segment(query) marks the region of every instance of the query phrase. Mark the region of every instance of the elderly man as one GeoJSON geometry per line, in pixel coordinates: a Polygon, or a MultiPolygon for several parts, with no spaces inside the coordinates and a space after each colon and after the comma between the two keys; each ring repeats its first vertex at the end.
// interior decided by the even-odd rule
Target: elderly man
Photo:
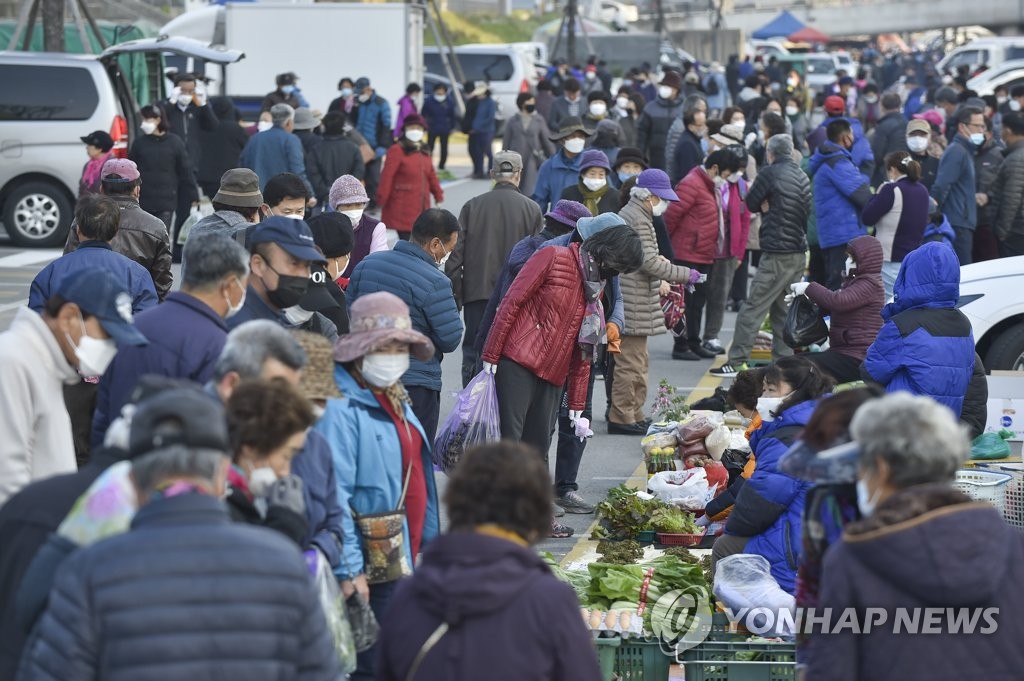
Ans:
{"type": "Polygon", "coordinates": [[[479,354],[473,345],[487,304],[493,292],[503,265],[512,248],[522,239],[538,232],[542,226],[542,216],[537,204],[518,190],[523,170],[523,160],[519,153],[512,151],[503,151],[496,154],[492,174],[495,184],[492,190],[467,202],[460,213],[459,222],[463,230],[445,267],[446,273],[451,280],[456,303],[463,307],[465,323],[465,337],[462,348],[462,378],[464,387],[478,371],[479,354]]]}
{"type": "Polygon", "coordinates": [[[195,390],[175,390],[158,395],[141,405],[133,418],[130,437],[131,476],[141,506],[132,521],[130,531],[76,551],[58,568],[52,595],[21,665],[22,679],[48,679],[56,667],[65,681],[137,677],[141,658],[149,674],[169,681],[214,675],[225,666],[241,670],[247,679],[336,680],[340,676],[338,657],[304,558],[286,538],[271,530],[231,521],[223,501],[230,462],[224,412],[215,400],[195,390]],[[253,642],[259,641],[262,652],[254,652],[253,642]]]}
{"type": "Polygon", "coordinates": [[[227,335],[225,319],[239,311],[243,305],[249,275],[248,252],[232,238],[224,234],[210,233],[190,239],[185,249],[191,263],[179,291],[171,293],[163,304],[140,314],[136,319],[136,326],[150,342],[147,346],[122,348],[101,381],[92,426],[92,444],[95,448],[102,443],[109,424],[119,414],[142,375],[153,374],[205,383],[213,376],[215,364],[222,351],[227,335]]]}
{"type": "Polygon", "coordinates": [[[766,154],[769,165],[759,172],[746,198],[747,208],[754,213],[763,213],[760,235],[762,254],[747,300],[743,303],[736,321],[734,337],[725,365],[710,370],[712,375],[732,377],[742,369],[750,355],[756,334],[766,315],[770,314],[773,331],[773,358],[791,355],[793,351],[781,340],[789,307],[785,300],[792,284],[801,280],[806,266],[806,223],[811,210],[811,188],[807,176],[793,158],[793,143],[790,135],[776,135],[768,140],[766,154]]]}
{"type": "MultiPolygon", "coordinates": [[[[272,125],[270,129],[259,132],[250,139],[241,155],[240,165],[254,171],[260,180],[260,190],[263,191],[269,178],[282,173],[293,173],[301,177],[306,184],[308,193],[312,196],[313,190],[307,178],[302,144],[298,137],[292,134],[294,128],[295,110],[287,104],[282,103],[273,105],[270,110],[272,125]]],[[[309,201],[311,206],[315,206],[315,197],[309,201]]]]}

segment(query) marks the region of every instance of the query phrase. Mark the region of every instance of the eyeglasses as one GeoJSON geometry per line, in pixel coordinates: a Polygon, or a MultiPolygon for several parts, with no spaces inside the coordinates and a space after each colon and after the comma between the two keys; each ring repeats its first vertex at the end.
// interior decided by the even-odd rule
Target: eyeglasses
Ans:
{"type": "Polygon", "coordinates": [[[984,122],[979,124],[963,124],[967,129],[977,131],[981,131],[981,132],[985,131],[987,127],[984,122]]]}

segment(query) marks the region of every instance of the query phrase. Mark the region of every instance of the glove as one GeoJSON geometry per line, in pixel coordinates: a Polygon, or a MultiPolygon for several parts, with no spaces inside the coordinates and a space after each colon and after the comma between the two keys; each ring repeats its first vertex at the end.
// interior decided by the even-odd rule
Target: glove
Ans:
{"type": "Polygon", "coordinates": [[[196,106],[199,107],[205,106],[208,102],[208,96],[205,87],[201,82],[196,82],[196,88],[193,100],[196,106]]]}
{"type": "Polygon", "coordinates": [[[485,361],[482,364],[483,371],[488,374],[492,375],[496,374],[496,365],[485,361]]]}
{"type": "Polygon", "coordinates": [[[582,411],[570,410],[569,415],[570,422],[575,425],[580,419],[582,415],[582,411]]]}
{"type": "Polygon", "coordinates": [[[696,285],[704,283],[707,279],[707,275],[702,273],[695,269],[691,269],[686,288],[688,292],[693,293],[696,285]]]}
{"type": "Polygon", "coordinates": [[[580,417],[575,420],[575,436],[580,439],[581,442],[594,435],[593,431],[590,428],[590,420],[584,417],[580,417]]]}
{"type": "Polygon", "coordinates": [[[606,326],[607,344],[607,351],[611,353],[621,353],[621,337],[620,330],[617,324],[613,322],[608,322],[606,326]]]}
{"type": "Polygon", "coordinates": [[[784,297],[784,302],[788,305],[792,304],[795,300],[797,295],[791,292],[784,297]]]}
{"type": "Polygon", "coordinates": [[[798,282],[790,286],[792,293],[796,296],[806,295],[806,291],[810,284],[809,282],[798,282]]]}
{"type": "Polygon", "coordinates": [[[279,506],[295,512],[301,515],[305,515],[305,503],[303,495],[303,482],[298,476],[288,475],[277,480],[270,486],[267,497],[268,507],[279,506]]]}
{"type": "Polygon", "coordinates": [[[700,527],[706,527],[710,526],[711,522],[709,517],[706,513],[702,516],[695,520],[695,524],[700,527]]]}
{"type": "Polygon", "coordinates": [[[751,132],[746,135],[744,141],[745,145],[748,149],[757,139],[757,135],[755,132],[751,132]]]}

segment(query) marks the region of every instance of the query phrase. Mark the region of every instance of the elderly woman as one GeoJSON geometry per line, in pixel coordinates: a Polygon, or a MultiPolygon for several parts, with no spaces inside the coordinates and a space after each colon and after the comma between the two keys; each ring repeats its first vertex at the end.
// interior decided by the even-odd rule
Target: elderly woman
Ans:
{"type": "Polygon", "coordinates": [[[555,147],[548,137],[547,125],[543,117],[536,112],[536,96],[530,92],[520,92],[516,99],[518,114],[509,118],[505,124],[503,145],[504,149],[518,152],[523,160],[523,169],[519,189],[524,196],[531,196],[536,185],[539,169],[545,160],[555,153],[555,147]]]}
{"type": "Polygon", "coordinates": [[[565,188],[561,194],[561,199],[582,203],[593,216],[602,213],[616,212],[618,208],[618,194],[609,183],[609,176],[612,170],[605,152],[595,149],[591,149],[583,152],[580,157],[579,172],[579,181],[574,185],[565,188]]]}
{"type": "Polygon", "coordinates": [[[464,679],[590,681],[600,678],[590,637],[579,616],[578,604],[572,590],[553,576],[533,546],[545,537],[552,499],[547,468],[531,449],[518,443],[502,442],[471,449],[456,468],[445,493],[451,532],[437,539],[424,553],[422,563],[415,575],[401,584],[382,623],[380,667],[377,678],[382,681],[464,679]]]}
{"type": "Polygon", "coordinates": [[[986,503],[975,503],[949,485],[969,451],[969,442],[951,411],[930,399],[894,393],[863,406],[852,419],[851,433],[860,450],[856,498],[863,520],[849,525],[842,538],[825,556],[817,613],[826,608],[840,614],[853,607],[863,617],[865,607],[885,608],[891,618],[867,635],[856,635],[847,627],[840,633],[812,632],[807,680],[851,681],[886,678],[897,679],[953,678],[967,668],[972,678],[1016,678],[1024,661],[1020,646],[1024,631],[1021,619],[1014,616],[1024,599],[1024,535],[1006,524],[998,510],[986,503]],[[923,631],[939,631],[926,637],[904,629],[897,635],[891,617],[896,611],[921,616],[923,631]],[[983,636],[969,636],[949,618],[965,616],[983,636]],[[930,618],[924,608],[937,609],[943,617],[930,618]]]}
{"type": "MultiPolygon", "coordinates": [[[[339,500],[345,513],[342,519],[344,531],[341,566],[335,573],[346,598],[355,592],[366,599],[379,619],[392,598],[399,579],[412,573],[415,556],[439,531],[438,507],[429,442],[400,379],[409,367],[410,352],[424,362],[434,357],[434,346],[427,337],[413,329],[407,305],[392,293],[378,292],[359,297],[351,306],[350,333],[340,338],[334,346],[334,378],[343,397],[327,400],[325,411],[314,428],[331,443],[339,500]]],[[[359,655],[358,667],[352,679],[374,679],[376,653],[374,647],[359,655]]]]}
{"type": "Polygon", "coordinates": [[[444,199],[444,193],[434,169],[431,155],[425,144],[426,121],[416,113],[405,118],[402,137],[388,149],[377,193],[377,202],[382,208],[381,221],[398,232],[399,238],[408,241],[414,221],[423,212],[431,207],[431,197],[440,205],[444,199]]]}

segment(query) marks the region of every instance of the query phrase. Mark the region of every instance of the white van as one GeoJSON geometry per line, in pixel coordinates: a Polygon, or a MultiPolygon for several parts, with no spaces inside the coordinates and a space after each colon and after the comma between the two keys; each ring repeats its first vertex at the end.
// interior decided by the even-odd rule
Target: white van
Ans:
{"type": "Polygon", "coordinates": [[[972,71],[982,64],[987,64],[990,69],[1010,60],[1024,59],[1024,37],[1010,37],[979,38],[966,45],[954,49],[938,62],[937,67],[940,73],[955,73],[958,67],[966,65],[972,71]]]}
{"type": "MultiPolygon", "coordinates": [[[[537,75],[531,51],[518,45],[504,44],[473,44],[456,46],[455,50],[466,81],[487,81],[493,96],[499,106],[499,118],[507,118],[517,113],[516,98],[519,93],[531,90],[537,85],[537,75]]],[[[424,47],[424,71],[440,76],[447,77],[438,47],[424,47]]]]}

